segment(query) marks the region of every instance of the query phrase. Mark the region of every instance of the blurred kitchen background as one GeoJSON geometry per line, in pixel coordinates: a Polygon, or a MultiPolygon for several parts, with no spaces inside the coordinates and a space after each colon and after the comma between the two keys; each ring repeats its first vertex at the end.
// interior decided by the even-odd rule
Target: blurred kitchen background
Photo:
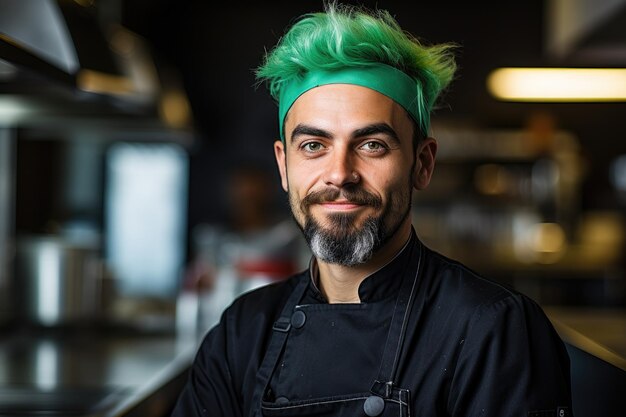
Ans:
{"type": "MultiPolygon", "coordinates": [[[[218,320],[221,312],[238,294],[305,268],[310,256],[291,217],[273,160],[272,144],[278,134],[276,106],[263,86],[256,86],[254,70],[296,16],[322,9],[322,1],[211,2],[199,0],[0,0],[0,416],[42,412],[109,415],[166,415],[181,384],[199,338],[218,320]]],[[[433,116],[433,135],[439,142],[438,164],[430,189],[414,196],[413,222],[423,242],[492,279],[517,288],[540,303],[570,348],[574,387],[576,416],[611,415],[624,406],[626,345],[626,0],[532,0],[520,2],[477,2],[379,0],[350,2],[389,10],[404,28],[427,43],[455,42],[459,73],[433,116]],[[534,97],[511,98],[504,93],[500,68],[620,68],[610,86],[611,98],[544,98],[540,94],[561,83],[570,91],[593,82],[571,80],[561,73],[534,97]]]]}

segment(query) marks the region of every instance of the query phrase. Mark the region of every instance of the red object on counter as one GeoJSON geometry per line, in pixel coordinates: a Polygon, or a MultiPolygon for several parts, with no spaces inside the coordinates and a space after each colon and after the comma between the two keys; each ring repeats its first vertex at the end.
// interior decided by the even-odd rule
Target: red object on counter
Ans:
{"type": "Polygon", "coordinates": [[[295,262],[288,260],[273,260],[261,259],[259,260],[241,260],[236,263],[236,269],[242,279],[250,278],[261,275],[265,276],[272,280],[280,280],[296,273],[297,269],[295,262]]]}

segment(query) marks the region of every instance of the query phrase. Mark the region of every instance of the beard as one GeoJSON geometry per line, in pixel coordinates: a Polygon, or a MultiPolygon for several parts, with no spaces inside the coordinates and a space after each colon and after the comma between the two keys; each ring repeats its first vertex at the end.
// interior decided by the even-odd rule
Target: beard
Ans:
{"type": "MultiPolygon", "coordinates": [[[[339,234],[323,228],[312,218],[307,218],[303,231],[306,240],[317,259],[328,263],[351,267],[367,262],[380,247],[385,238],[382,234],[383,229],[380,224],[380,218],[368,217],[362,227],[349,233],[339,234]]],[[[329,219],[335,231],[348,230],[347,225],[353,222],[349,215],[334,215],[329,219]]]]}
{"type": "Polygon", "coordinates": [[[296,222],[300,227],[311,250],[316,258],[327,263],[351,267],[365,263],[371,259],[373,255],[393,237],[409,214],[411,205],[411,184],[408,189],[391,192],[388,202],[384,205],[381,198],[366,191],[358,185],[350,185],[340,188],[331,188],[310,193],[301,202],[294,201],[294,195],[290,195],[290,203],[296,222]],[[332,213],[326,216],[326,225],[322,224],[311,215],[310,210],[311,205],[336,200],[340,196],[352,203],[368,206],[374,209],[378,214],[369,216],[363,220],[361,226],[357,224],[358,213],[332,213]],[[295,215],[297,207],[304,220],[299,221],[295,215]]]}

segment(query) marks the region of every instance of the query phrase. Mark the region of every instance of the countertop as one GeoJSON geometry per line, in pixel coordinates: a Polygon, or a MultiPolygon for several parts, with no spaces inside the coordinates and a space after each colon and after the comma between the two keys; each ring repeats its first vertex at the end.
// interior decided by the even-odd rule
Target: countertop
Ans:
{"type": "Polygon", "coordinates": [[[185,381],[187,372],[197,348],[196,339],[178,337],[174,334],[146,334],[137,331],[67,330],[38,329],[0,334],[0,417],[32,415],[120,417],[125,416],[161,416],[168,413],[185,381]]]}
{"type": "Polygon", "coordinates": [[[543,306],[544,310],[562,339],[566,342],[626,372],[626,308],[619,307],[607,308],[548,306],[543,306]]]}
{"type": "Polygon", "coordinates": [[[559,307],[543,307],[560,336],[565,341],[570,359],[570,366],[573,414],[577,417],[622,416],[626,407],[626,336],[626,310],[622,307],[559,307]]]}

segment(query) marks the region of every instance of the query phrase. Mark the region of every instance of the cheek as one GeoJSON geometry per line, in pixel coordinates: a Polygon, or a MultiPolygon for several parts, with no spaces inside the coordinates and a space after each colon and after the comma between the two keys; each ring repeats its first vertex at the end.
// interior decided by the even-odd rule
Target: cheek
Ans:
{"type": "Polygon", "coordinates": [[[363,179],[364,184],[363,185],[380,195],[383,199],[387,199],[389,195],[400,191],[404,191],[407,187],[412,187],[412,177],[409,167],[404,166],[404,164],[392,164],[372,171],[372,174],[363,179]]]}
{"type": "Polygon", "coordinates": [[[318,181],[319,176],[316,172],[315,167],[307,166],[304,164],[299,164],[295,163],[287,166],[287,184],[290,191],[297,194],[299,198],[303,198],[305,196],[314,188],[318,181]]]}

